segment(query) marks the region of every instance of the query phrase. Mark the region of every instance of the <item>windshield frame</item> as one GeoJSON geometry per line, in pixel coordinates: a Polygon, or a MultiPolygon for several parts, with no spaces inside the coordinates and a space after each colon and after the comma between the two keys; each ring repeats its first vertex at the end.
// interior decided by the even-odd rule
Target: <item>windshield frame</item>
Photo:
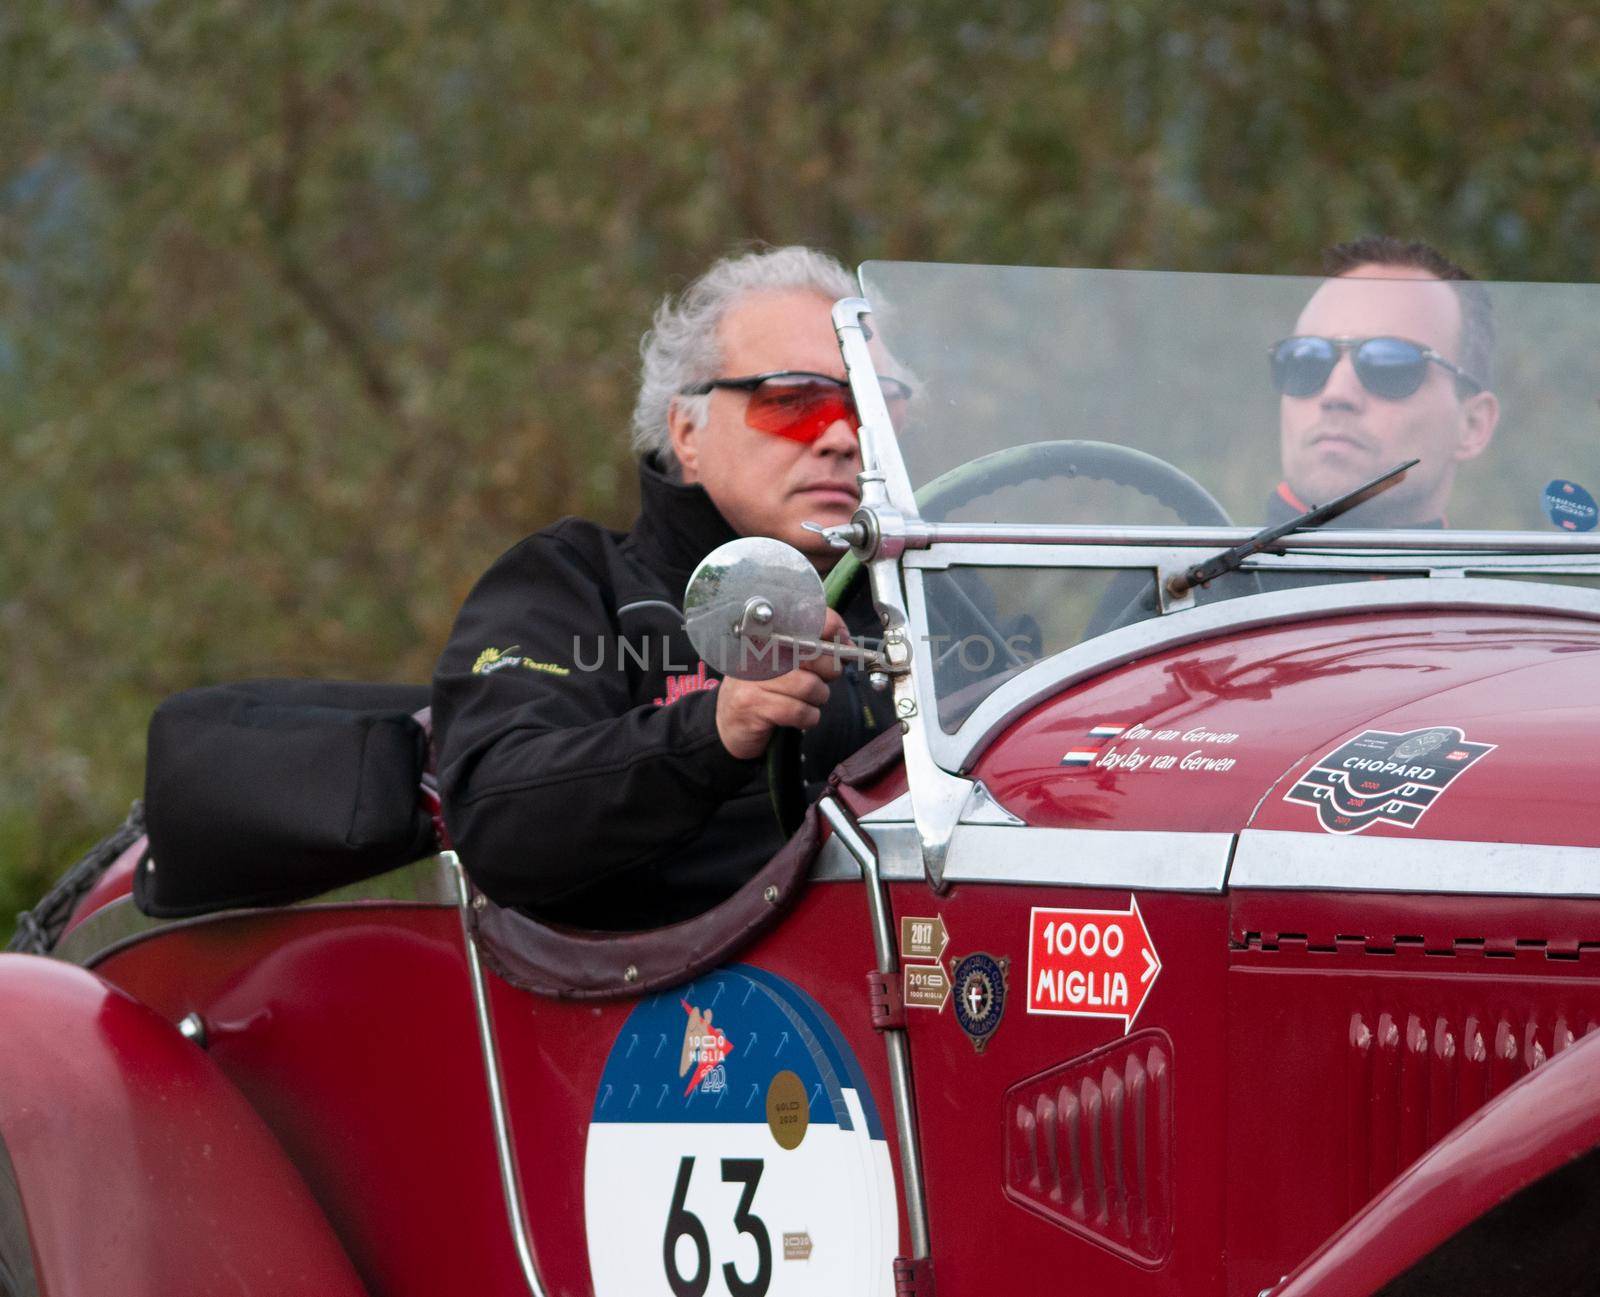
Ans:
{"type": "MultiPolygon", "coordinates": [[[[1140,654],[1272,620],[1337,615],[1375,606],[1372,588],[1331,585],[1240,596],[1223,604],[1197,608],[1192,594],[1172,596],[1167,578],[1257,534],[1252,527],[1130,526],[930,522],[923,517],[884,398],[872,349],[872,304],[860,296],[837,302],[832,313],[851,390],[860,414],[862,504],[851,524],[831,531],[834,545],[851,550],[865,565],[883,625],[897,713],[902,727],[911,804],[931,882],[941,886],[943,856],[956,823],[996,810],[966,775],[991,739],[1026,707],[1070,683],[1140,654]],[[918,650],[930,640],[925,573],[959,566],[1150,569],[1161,598],[1154,620],[1112,630],[1013,670],[948,732],[941,727],[930,653],[918,650]]],[[[1242,563],[1242,572],[1314,568],[1409,577],[1385,582],[1380,603],[1397,607],[1439,606],[1558,612],[1600,621],[1600,593],[1530,580],[1496,580],[1476,573],[1528,576],[1600,576],[1600,532],[1480,531],[1417,528],[1324,530],[1292,533],[1242,563]]]]}

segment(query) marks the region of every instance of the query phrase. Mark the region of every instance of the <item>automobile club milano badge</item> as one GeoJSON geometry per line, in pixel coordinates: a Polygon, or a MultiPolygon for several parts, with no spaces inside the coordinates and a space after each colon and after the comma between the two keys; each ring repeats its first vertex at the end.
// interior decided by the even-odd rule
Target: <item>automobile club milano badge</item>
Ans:
{"type": "Polygon", "coordinates": [[[1323,830],[1344,834],[1360,832],[1380,820],[1407,829],[1414,827],[1426,811],[1462,773],[1497,745],[1467,741],[1461,728],[1445,726],[1398,733],[1368,729],[1318,760],[1285,795],[1285,801],[1315,808],[1323,830]]]}
{"type": "Polygon", "coordinates": [[[951,974],[952,1002],[957,1023],[971,1041],[976,1051],[981,1053],[999,1024],[1004,1013],[1006,994],[1006,978],[1010,960],[1004,957],[998,959],[986,953],[978,952],[967,955],[955,964],[951,974]]]}

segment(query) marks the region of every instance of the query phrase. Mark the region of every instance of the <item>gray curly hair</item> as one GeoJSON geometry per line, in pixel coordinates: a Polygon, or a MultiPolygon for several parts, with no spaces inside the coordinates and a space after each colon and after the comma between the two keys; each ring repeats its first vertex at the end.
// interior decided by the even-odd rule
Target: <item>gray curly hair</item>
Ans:
{"type": "Polygon", "coordinates": [[[711,396],[679,396],[682,388],[717,377],[721,363],[719,325],[743,296],[760,291],[812,291],[833,300],[859,294],[855,277],[834,257],[808,247],[793,245],[723,257],[675,297],[666,297],[656,309],[651,327],[641,339],[642,376],[632,419],[632,446],[637,455],[655,454],[665,467],[676,463],[670,447],[668,416],[675,401],[698,422],[704,420],[711,396]]]}

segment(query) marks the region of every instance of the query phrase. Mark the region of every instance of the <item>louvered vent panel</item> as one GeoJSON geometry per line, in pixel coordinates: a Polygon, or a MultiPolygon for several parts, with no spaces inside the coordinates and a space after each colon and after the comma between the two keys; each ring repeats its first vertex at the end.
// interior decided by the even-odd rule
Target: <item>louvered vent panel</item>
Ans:
{"type": "Polygon", "coordinates": [[[1465,1013],[1458,1018],[1400,1010],[1354,1013],[1349,1022],[1345,1121],[1348,1139],[1348,1209],[1353,1213],[1456,1125],[1556,1052],[1600,1026],[1586,1016],[1574,1022],[1561,1014],[1542,1020],[1522,1014],[1465,1013]]]}
{"type": "Polygon", "coordinates": [[[1144,1031],[1014,1086],[1005,1098],[1008,1146],[1006,1191],[1009,1199],[1144,1265],[1160,1264],[1170,1254],[1172,1231],[1172,1045],[1163,1031],[1144,1031]]]}

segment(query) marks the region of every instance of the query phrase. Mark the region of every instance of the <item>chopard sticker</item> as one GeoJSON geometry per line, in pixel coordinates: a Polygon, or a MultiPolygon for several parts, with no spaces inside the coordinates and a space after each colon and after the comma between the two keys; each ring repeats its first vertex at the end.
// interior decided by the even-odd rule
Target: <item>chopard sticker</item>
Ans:
{"type": "Polygon", "coordinates": [[[1398,733],[1378,730],[1367,730],[1324,756],[1294,784],[1283,800],[1315,808],[1321,827],[1332,833],[1356,833],[1379,821],[1410,829],[1458,776],[1498,745],[1470,742],[1459,727],[1445,726],[1398,733]]]}
{"type": "Polygon", "coordinates": [[[472,674],[487,675],[506,669],[520,668],[557,676],[566,676],[570,674],[570,669],[554,663],[539,662],[520,655],[517,644],[504,649],[489,647],[484,649],[476,659],[472,668],[472,674]]]}
{"type": "Polygon", "coordinates": [[[1006,976],[1010,960],[1003,957],[998,959],[986,953],[976,952],[961,959],[955,966],[951,975],[954,1011],[959,1026],[972,1042],[976,1051],[981,1053],[1003,1018],[1006,995],[1006,976]]]}

